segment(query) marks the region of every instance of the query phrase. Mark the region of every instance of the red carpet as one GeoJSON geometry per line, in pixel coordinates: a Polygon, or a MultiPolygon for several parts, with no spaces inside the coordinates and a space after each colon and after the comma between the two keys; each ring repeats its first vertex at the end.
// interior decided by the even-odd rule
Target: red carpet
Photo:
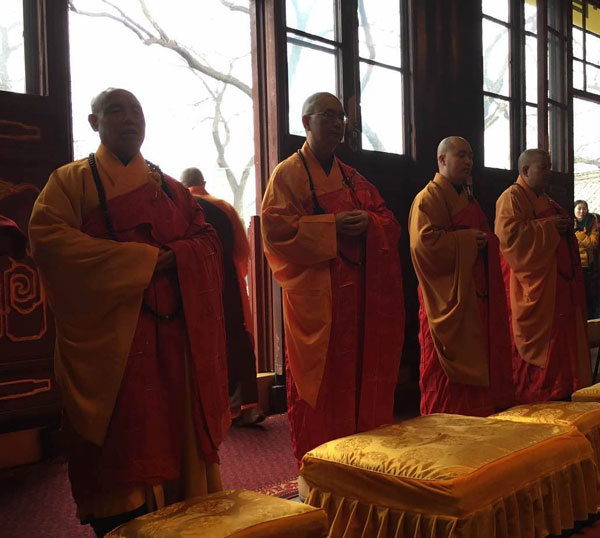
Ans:
{"type": "MultiPolygon", "coordinates": [[[[61,459],[17,468],[0,472],[0,536],[6,538],[94,538],[94,534],[88,526],[81,526],[75,516],[75,506],[71,496],[65,463],[61,459]]],[[[221,448],[221,472],[224,487],[249,489],[288,498],[297,494],[295,480],[297,476],[297,467],[292,453],[290,437],[286,415],[278,415],[267,418],[261,425],[250,428],[233,428],[221,448]]]]}

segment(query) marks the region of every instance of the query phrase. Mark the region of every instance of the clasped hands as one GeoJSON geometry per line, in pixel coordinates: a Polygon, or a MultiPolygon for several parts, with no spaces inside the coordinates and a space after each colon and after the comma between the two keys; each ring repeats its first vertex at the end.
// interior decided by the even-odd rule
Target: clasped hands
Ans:
{"type": "Polygon", "coordinates": [[[357,236],[364,232],[368,225],[368,213],[363,210],[352,210],[350,211],[344,211],[335,214],[336,230],[338,234],[350,236],[357,236]]]}

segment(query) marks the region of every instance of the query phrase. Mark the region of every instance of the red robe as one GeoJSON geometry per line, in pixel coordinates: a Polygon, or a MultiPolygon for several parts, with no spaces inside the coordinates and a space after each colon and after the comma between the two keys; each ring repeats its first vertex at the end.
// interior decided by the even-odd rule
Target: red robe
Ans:
{"type": "Polygon", "coordinates": [[[476,201],[469,201],[465,193],[459,195],[444,177],[438,174],[435,179],[437,186],[428,185],[417,198],[411,212],[411,248],[419,282],[421,362],[420,366],[421,414],[442,413],[487,416],[497,410],[509,407],[514,401],[510,361],[510,339],[500,262],[498,238],[490,231],[485,215],[476,201]],[[473,250],[472,262],[463,263],[460,258],[467,257],[459,245],[474,246],[469,243],[476,240],[471,236],[473,229],[487,233],[487,248],[473,250]],[[440,291],[438,280],[443,276],[457,285],[457,292],[448,294],[449,300],[438,309],[430,295],[440,291]],[[424,284],[428,292],[430,315],[435,316],[436,340],[432,338],[423,288],[424,284]],[[460,342],[464,335],[466,343],[453,348],[453,341],[460,342]],[[449,275],[433,274],[446,269],[450,271],[449,275]],[[430,233],[434,242],[430,245],[426,238],[430,233]],[[439,348],[445,353],[440,361],[439,348]],[[478,379],[475,374],[480,371],[484,374],[478,379]],[[476,301],[471,304],[471,294],[476,301]]]}
{"type": "Polygon", "coordinates": [[[329,175],[325,174],[306,143],[303,151],[313,178],[318,202],[326,214],[315,215],[308,179],[298,155],[294,155],[279,165],[271,178],[263,203],[262,228],[267,256],[284,291],[288,409],[294,452],[298,462],[307,451],[327,441],[376,427],[393,421],[394,396],[404,336],[404,308],[401,269],[398,250],[400,227],[374,187],[354,169],[335,159],[329,175]],[[369,213],[369,224],[365,234],[357,238],[338,235],[329,260],[308,265],[311,254],[326,252],[328,247],[318,244],[335,238],[334,213],[361,208],[369,213]],[[302,281],[303,272],[326,270],[324,281],[331,287],[318,290],[318,276],[302,281]],[[324,363],[321,377],[305,370],[306,363],[319,365],[321,356],[324,363]],[[311,234],[312,239],[290,246],[290,237],[302,238],[304,233],[311,234]],[[353,185],[352,189],[341,185],[341,169],[353,185]],[[316,323],[314,319],[330,320],[330,332],[325,332],[323,322],[316,323]],[[321,342],[325,343],[326,354],[320,355],[321,342]],[[333,236],[325,229],[333,223],[333,236]],[[347,261],[365,261],[358,266],[347,261]],[[301,288],[292,287],[299,281],[303,282],[301,288]],[[330,289],[331,303],[326,300],[330,289]]]}

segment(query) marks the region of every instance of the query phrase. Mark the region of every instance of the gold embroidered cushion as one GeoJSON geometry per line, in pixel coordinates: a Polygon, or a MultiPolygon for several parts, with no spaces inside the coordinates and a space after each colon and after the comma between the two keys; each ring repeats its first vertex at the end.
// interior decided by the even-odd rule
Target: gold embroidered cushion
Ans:
{"type": "Polygon", "coordinates": [[[180,502],[140,517],[119,527],[107,535],[107,538],[172,538],[198,536],[205,538],[278,538],[285,536],[296,538],[325,538],[329,532],[325,511],[303,504],[244,490],[227,490],[221,492],[180,502]]]}
{"type": "Polygon", "coordinates": [[[572,425],[584,434],[594,449],[597,464],[600,464],[600,403],[592,402],[560,402],[544,402],[520,405],[494,415],[490,418],[519,422],[538,423],[561,425],[572,425]]]}
{"type": "Polygon", "coordinates": [[[573,393],[571,397],[574,402],[600,402],[600,382],[595,384],[578,390],[573,393]]]}
{"type": "Polygon", "coordinates": [[[375,505],[401,510],[461,518],[490,505],[505,495],[509,496],[521,488],[572,464],[592,474],[578,497],[589,495],[581,512],[587,514],[586,509],[597,505],[596,477],[592,449],[583,435],[572,426],[509,422],[494,419],[441,414],[436,414],[417,418],[326,443],[307,453],[303,459],[301,474],[312,488],[375,505]]]}

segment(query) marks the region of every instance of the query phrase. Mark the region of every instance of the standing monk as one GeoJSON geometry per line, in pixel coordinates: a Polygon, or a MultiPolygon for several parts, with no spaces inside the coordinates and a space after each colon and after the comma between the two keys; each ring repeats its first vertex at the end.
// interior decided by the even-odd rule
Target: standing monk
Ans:
{"type": "Polygon", "coordinates": [[[591,384],[591,365],[587,335],[584,286],[577,241],[573,232],[573,225],[566,212],[544,192],[551,177],[551,161],[547,152],[539,149],[523,151],[518,162],[520,174],[516,182],[499,197],[496,208],[496,232],[500,240],[506,289],[509,300],[512,320],[513,354],[513,372],[517,403],[525,403],[565,398],[578,389],[591,384]]]}
{"type": "Polygon", "coordinates": [[[471,193],[468,183],[473,163],[471,144],[461,137],[453,136],[442,140],[437,151],[439,172],[414,199],[409,218],[409,229],[412,260],[419,282],[421,363],[420,368],[421,410],[422,415],[441,412],[478,416],[486,416],[513,403],[510,357],[510,338],[497,238],[490,230],[485,215],[471,193]]]}
{"type": "Polygon", "coordinates": [[[206,190],[204,176],[198,168],[193,167],[183,170],[180,181],[188,189],[202,208],[206,219],[218,234],[222,247],[224,281],[223,290],[223,298],[225,315],[230,407],[234,426],[248,426],[262,422],[266,418],[258,407],[257,375],[252,332],[252,320],[246,282],[250,252],[250,248],[243,225],[235,208],[225,201],[210,195],[206,190]]]}
{"type": "Polygon", "coordinates": [[[267,258],[276,278],[283,288],[283,307],[285,332],[288,409],[294,452],[298,462],[307,451],[326,441],[370,429],[393,420],[394,395],[403,343],[404,311],[401,269],[398,248],[400,226],[381,198],[375,187],[356,171],[335,157],[334,152],[344,133],[345,115],[341,102],[331,93],[317,93],[307,99],[302,108],[302,120],[307,138],[302,149],[278,165],[269,180],[262,206],[262,233],[267,258]]]}
{"type": "Polygon", "coordinates": [[[55,372],[62,390],[70,481],[80,520],[91,524],[98,536],[145,511],[185,497],[205,494],[221,489],[217,450],[229,425],[224,328],[221,293],[220,243],[187,189],[141,157],[140,148],[145,136],[145,121],[141,105],[132,93],[119,89],[108,89],[93,99],[89,122],[102,141],[96,153],[55,170],[34,206],[29,228],[31,245],[56,320],[55,372]]]}

